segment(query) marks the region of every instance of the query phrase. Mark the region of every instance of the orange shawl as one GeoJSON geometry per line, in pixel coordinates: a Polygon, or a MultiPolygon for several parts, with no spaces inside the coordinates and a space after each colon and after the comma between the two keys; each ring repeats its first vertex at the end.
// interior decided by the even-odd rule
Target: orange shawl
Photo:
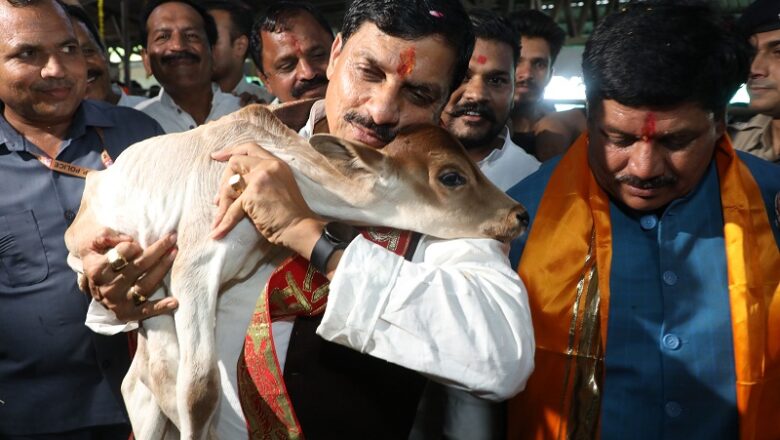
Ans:
{"type": "MultiPolygon", "coordinates": [[[[608,196],[597,184],[590,171],[587,154],[588,140],[584,134],[575,143],[554,171],[544,193],[519,266],[519,273],[528,289],[537,346],[535,370],[525,390],[509,403],[509,438],[561,439],[598,437],[601,388],[609,306],[609,281],[612,243],[608,196]]],[[[780,439],[780,424],[776,420],[780,412],[780,257],[759,188],[747,167],[738,159],[729,139],[724,137],[717,147],[715,156],[721,192],[735,362],[737,405],[741,440],[780,439]]]]}

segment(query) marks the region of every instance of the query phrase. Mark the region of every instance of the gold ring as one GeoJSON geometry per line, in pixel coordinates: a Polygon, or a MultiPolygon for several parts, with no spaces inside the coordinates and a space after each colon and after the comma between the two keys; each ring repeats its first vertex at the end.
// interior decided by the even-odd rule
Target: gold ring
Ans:
{"type": "Polygon", "coordinates": [[[140,293],[140,289],[137,285],[133,285],[130,289],[129,291],[131,295],[131,297],[135,306],[139,306],[143,304],[149,299],[140,293]]]}
{"type": "Polygon", "coordinates": [[[240,196],[246,187],[246,183],[241,174],[235,174],[230,177],[228,182],[231,188],[240,196]]]}
{"type": "Polygon", "coordinates": [[[115,249],[117,248],[111,248],[106,254],[109,263],[113,271],[118,272],[125,268],[129,264],[127,260],[115,249]]]}

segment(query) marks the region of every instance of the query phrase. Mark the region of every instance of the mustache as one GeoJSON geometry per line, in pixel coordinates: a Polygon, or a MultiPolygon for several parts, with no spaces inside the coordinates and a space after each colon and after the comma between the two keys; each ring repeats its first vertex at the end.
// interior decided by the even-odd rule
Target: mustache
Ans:
{"type": "Polygon", "coordinates": [[[749,88],[753,87],[764,88],[777,88],[777,84],[773,81],[762,79],[749,79],[747,82],[747,87],[749,88]]]}
{"type": "Polygon", "coordinates": [[[372,132],[372,134],[383,142],[388,143],[392,141],[396,137],[397,131],[392,128],[392,126],[385,124],[381,125],[377,124],[369,117],[360,116],[356,111],[350,111],[344,117],[344,121],[358,125],[372,132]]]}
{"type": "Polygon", "coordinates": [[[41,81],[36,83],[31,86],[31,90],[38,92],[48,92],[52,90],[64,88],[72,88],[74,85],[74,81],[67,79],[52,79],[41,81]]]}
{"type": "Polygon", "coordinates": [[[623,175],[616,178],[617,182],[641,189],[654,189],[672,186],[676,184],[678,180],[676,177],[670,176],[660,176],[647,180],[641,179],[633,175],[623,175]]]}
{"type": "Polygon", "coordinates": [[[301,96],[309,91],[317,88],[328,83],[328,80],[326,76],[322,74],[318,74],[311,79],[306,80],[302,80],[296,83],[291,90],[291,95],[298,100],[301,96]]]}
{"type": "Polygon", "coordinates": [[[197,55],[191,52],[185,51],[181,51],[166,55],[161,57],[161,62],[164,64],[175,61],[180,60],[190,60],[196,62],[200,62],[201,58],[197,55]]]}
{"type": "Polygon", "coordinates": [[[520,86],[525,87],[532,91],[538,91],[539,89],[538,85],[531,79],[524,79],[526,80],[516,81],[516,86],[520,86]]]}
{"type": "Polygon", "coordinates": [[[468,102],[467,103],[455,105],[449,113],[453,117],[461,117],[468,113],[474,113],[491,122],[496,122],[496,115],[485,103],[468,102]]]}

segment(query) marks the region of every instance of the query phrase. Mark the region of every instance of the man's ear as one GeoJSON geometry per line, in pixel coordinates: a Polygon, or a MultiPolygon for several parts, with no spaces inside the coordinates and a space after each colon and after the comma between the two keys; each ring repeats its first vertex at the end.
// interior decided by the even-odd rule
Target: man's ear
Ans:
{"type": "Polygon", "coordinates": [[[248,51],[249,45],[249,40],[247,36],[241,35],[232,42],[232,48],[233,54],[236,58],[240,58],[241,60],[245,59],[248,51]]]}
{"type": "Polygon", "coordinates": [[[386,158],[379,150],[362,144],[352,142],[327,134],[316,134],[309,139],[310,144],[332,164],[346,176],[352,176],[357,173],[374,174],[380,173],[384,168],[386,158]]]}
{"type": "Polygon", "coordinates": [[[331,79],[333,72],[335,68],[335,63],[338,57],[341,53],[343,49],[343,45],[342,34],[338,33],[335,38],[332,45],[328,65],[326,71],[326,75],[329,80],[331,79]]]}
{"type": "Polygon", "coordinates": [[[145,71],[147,78],[151,77],[153,75],[151,67],[151,64],[147,50],[144,48],[142,48],[141,53],[142,61],[145,71]]]}

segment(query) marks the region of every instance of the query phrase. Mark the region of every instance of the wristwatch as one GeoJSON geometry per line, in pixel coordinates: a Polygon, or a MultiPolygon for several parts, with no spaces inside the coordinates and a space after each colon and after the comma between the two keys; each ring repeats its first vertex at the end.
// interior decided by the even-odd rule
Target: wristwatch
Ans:
{"type": "Polygon", "coordinates": [[[324,226],[322,234],[316,243],[311,253],[310,262],[314,267],[323,274],[327,274],[327,264],[333,253],[337,250],[342,250],[346,248],[353,239],[359,235],[359,231],[352,226],[344,223],[336,222],[329,222],[324,226]]]}

